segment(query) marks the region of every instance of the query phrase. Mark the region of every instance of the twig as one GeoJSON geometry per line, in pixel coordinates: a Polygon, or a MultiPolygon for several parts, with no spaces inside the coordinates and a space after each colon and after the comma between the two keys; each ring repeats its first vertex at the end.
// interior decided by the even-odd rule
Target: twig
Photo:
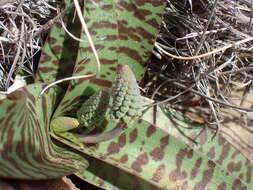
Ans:
{"type": "Polygon", "coordinates": [[[173,58],[183,60],[192,60],[201,58],[209,56],[228,49],[235,46],[248,42],[253,40],[253,37],[249,37],[249,38],[241,40],[232,44],[227,45],[223,47],[218,48],[210,52],[205,53],[200,55],[190,57],[186,57],[174,55],[170,53],[163,49],[159,43],[157,42],[155,42],[155,47],[157,48],[163,53],[173,58]]]}

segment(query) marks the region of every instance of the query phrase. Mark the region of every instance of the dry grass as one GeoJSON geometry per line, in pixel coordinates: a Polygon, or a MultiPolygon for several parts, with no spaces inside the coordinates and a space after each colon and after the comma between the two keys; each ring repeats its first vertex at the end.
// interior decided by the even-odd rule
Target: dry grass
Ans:
{"type": "MultiPolygon", "coordinates": [[[[155,49],[154,57],[148,67],[148,71],[143,81],[143,85],[146,88],[147,96],[155,98],[159,102],[165,102],[170,106],[185,112],[187,116],[201,123],[208,123],[216,126],[220,124],[224,118],[223,108],[231,108],[242,113],[253,112],[252,105],[245,107],[242,106],[245,97],[252,87],[253,67],[253,47],[252,32],[253,26],[251,20],[251,0],[218,0],[194,0],[191,7],[191,0],[176,1],[168,0],[168,6],[165,13],[161,31],[157,39],[157,44],[172,55],[167,55],[158,48],[155,49]],[[236,91],[243,91],[243,95],[237,96],[236,91]],[[221,50],[223,51],[213,52],[221,47],[226,47],[221,50]],[[238,105],[233,102],[236,100],[239,101],[238,105]],[[202,54],[209,54],[200,58],[202,54]]],[[[251,120],[248,116],[247,120],[251,120]]]]}
{"type": "Polygon", "coordinates": [[[57,2],[50,0],[18,0],[20,1],[12,0],[2,0],[0,4],[0,64],[0,90],[3,91],[7,90],[12,83],[17,73],[24,72],[33,77],[35,70],[37,62],[34,58],[40,51],[42,49],[43,41],[43,31],[42,29],[46,22],[54,17],[57,13],[57,2]]]}

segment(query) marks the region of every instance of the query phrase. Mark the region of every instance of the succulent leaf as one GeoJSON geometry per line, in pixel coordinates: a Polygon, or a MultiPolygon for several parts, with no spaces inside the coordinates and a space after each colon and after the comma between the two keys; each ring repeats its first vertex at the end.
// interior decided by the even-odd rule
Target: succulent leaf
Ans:
{"type": "Polygon", "coordinates": [[[61,91],[56,87],[51,88],[48,92],[39,97],[39,95],[44,85],[37,83],[20,89],[8,95],[0,100],[0,105],[1,109],[0,114],[0,134],[1,138],[0,149],[0,176],[3,177],[23,179],[43,179],[54,178],[70,174],[86,168],[88,164],[84,158],[75,152],[63,148],[51,140],[49,131],[50,119],[57,103],[56,101],[61,91]]]}

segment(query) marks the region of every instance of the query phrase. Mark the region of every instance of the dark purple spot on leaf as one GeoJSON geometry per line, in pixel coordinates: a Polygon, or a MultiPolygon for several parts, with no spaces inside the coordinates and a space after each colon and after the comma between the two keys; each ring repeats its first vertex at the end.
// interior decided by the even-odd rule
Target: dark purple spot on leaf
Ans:
{"type": "Polygon", "coordinates": [[[219,184],[217,188],[217,190],[227,190],[226,183],[222,182],[224,183],[219,184]]]}
{"type": "Polygon", "coordinates": [[[247,187],[243,186],[241,181],[239,179],[235,179],[235,181],[234,181],[232,186],[232,190],[247,190],[247,187]]]}
{"type": "Polygon", "coordinates": [[[100,86],[105,87],[111,88],[112,86],[112,82],[107,80],[99,79],[91,79],[90,81],[95,84],[100,86]]]}
{"type": "Polygon", "coordinates": [[[133,143],[137,138],[138,133],[136,127],[132,132],[131,130],[130,137],[130,143],[133,143]]]}
{"type": "Polygon", "coordinates": [[[117,143],[113,142],[111,142],[107,149],[108,153],[108,155],[110,155],[114,154],[119,153],[120,149],[126,144],[126,136],[127,135],[123,134],[117,139],[118,142],[117,143]]]}
{"type": "Polygon", "coordinates": [[[154,133],[156,132],[156,128],[154,126],[150,125],[147,130],[146,132],[146,136],[149,137],[154,133]]]}
{"type": "Polygon", "coordinates": [[[52,49],[55,54],[59,54],[61,52],[62,48],[62,46],[56,45],[55,46],[54,45],[52,49]]]}
{"type": "Polygon", "coordinates": [[[48,37],[47,40],[48,43],[53,44],[57,42],[57,40],[56,39],[52,37],[48,37]]]}
{"type": "Polygon", "coordinates": [[[162,160],[164,156],[164,152],[162,148],[159,147],[155,148],[152,152],[151,150],[150,155],[154,161],[158,161],[162,160]]]}
{"type": "Polygon", "coordinates": [[[214,147],[210,147],[212,148],[208,151],[210,152],[207,152],[207,156],[212,159],[212,157],[213,159],[215,155],[215,151],[214,147]]]}
{"type": "Polygon", "coordinates": [[[233,172],[241,170],[242,165],[241,161],[239,161],[236,163],[231,161],[228,165],[227,167],[228,171],[232,173],[233,172]]]}
{"type": "Polygon", "coordinates": [[[223,143],[222,150],[221,154],[220,155],[218,161],[217,159],[217,163],[222,164],[223,162],[227,157],[229,153],[231,147],[229,143],[223,143]]]}
{"type": "Polygon", "coordinates": [[[210,168],[204,171],[203,173],[202,180],[200,182],[196,183],[193,189],[194,190],[205,190],[207,185],[210,181],[212,179],[215,167],[214,168],[215,164],[213,162],[209,161],[208,164],[210,168]]]}
{"type": "Polygon", "coordinates": [[[176,182],[178,180],[182,180],[186,178],[187,177],[187,173],[185,171],[181,171],[178,169],[171,171],[169,175],[169,177],[171,181],[175,181],[176,182]]]}
{"type": "Polygon", "coordinates": [[[201,167],[202,159],[200,158],[196,160],[194,167],[191,172],[191,179],[194,179],[197,175],[199,171],[200,165],[201,167]]]}
{"type": "Polygon", "coordinates": [[[151,180],[155,181],[157,183],[164,177],[165,171],[165,166],[166,165],[162,164],[158,166],[155,171],[151,180]]]}
{"type": "Polygon", "coordinates": [[[148,164],[149,161],[147,153],[142,153],[144,154],[139,155],[133,163],[131,167],[131,168],[137,172],[140,172],[138,173],[142,172],[142,166],[148,164]]]}
{"type": "Polygon", "coordinates": [[[119,161],[122,163],[126,163],[128,160],[128,154],[127,156],[126,154],[122,156],[119,161]]]}
{"type": "Polygon", "coordinates": [[[101,64],[116,64],[117,62],[117,61],[115,58],[114,60],[104,59],[101,58],[100,60],[101,64]]]}

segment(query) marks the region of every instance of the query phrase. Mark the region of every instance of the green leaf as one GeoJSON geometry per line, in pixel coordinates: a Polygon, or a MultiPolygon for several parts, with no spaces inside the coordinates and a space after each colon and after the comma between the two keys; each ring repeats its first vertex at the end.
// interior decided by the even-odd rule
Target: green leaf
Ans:
{"type": "MultiPolygon", "coordinates": [[[[72,110],[82,99],[84,95],[87,96],[102,88],[111,88],[116,76],[116,70],[119,65],[129,65],[139,80],[144,71],[144,67],[145,63],[148,59],[153,47],[155,36],[158,30],[165,4],[162,0],[156,1],[151,0],[141,1],[143,2],[128,0],[130,1],[118,1],[107,0],[98,2],[86,1],[83,10],[83,14],[99,56],[101,63],[101,72],[95,77],[88,80],[82,79],[71,81],[67,91],[55,114],[56,117],[72,110]]],[[[81,43],[79,48],[75,66],[73,70],[73,76],[85,75],[96,72],[97,68],[96,61],[87,39],[86,35],[83,31],[80,38],[87,43],[81,43]]]]}
{"type": "MultiPolygon", "coordinates": [[[[78,54],[79,42],[72,39],[66,32],[62,27],[58,19],[56,24],[52,27],[50,34],[47,39],[45,43],[39,63],[36,74],[36,81],[45,82],[53,82],[60,79],[67,77],[72,76],[73,71],[77,55],[78,54]]],[[[78,18],[73,20],[74,14],[74,9],[71,9],[71,11],[66,18],[66,15],[64,18],[66,28],[74,35],[77,37],[80,37],[81,29],[78,18]]],[[[62,9],[66,8],[68,11],[68,7],[70,4],[71,0],[64,0],[65,4],[62,9]]]]}
{"type": "Polygon", "coordinates": [[[197,125],[190,121],[185,119],[181,113],[174,110],[162,107],[158,107],[158,110],[150,109],[141,118],[157,126],[193,149],[197,153],[198,153],[204,157],[211,160],[219,166],[223,170],[231,175],[236,177],[246,184],[253,185],[253,180],[252,175],[253,167],[250,161],[230,144],[226,139],[219,135],[214,136],[214,132],[207,128],[205,129],[203,125],[197,125]],[[152,120],[154,115],[156,115],[156,123],[152,120]],[[191,140],[194,139],[195,143],[191,140]]]}
{"type": "Polygon", "coordinates": [[[47,93],[40,97],[39,94],[45,85],[37,83],[20,89],[11,94],[1,98],[0,103],[1,110],[0,113],[0,134],[1,138],[0,149],[0,176],[4,177],[24,179],[44,179],[53,178],[66,175],[86,168],[88,164],[86,160],[74,151],[64,147],[54,144],[51,140],[49,133],[49,129],[50,119],[57,104],[56,100],[62,91],[55,87],[50,89],[47,93]]]}
{"type": "MultiPolygon", "coordinates": [[[[136,176],[160,188],[169,189],[179,188],[184,189],[220,189],[218,188],[232,189],[236,186],[247,189],[248,187],[253,186],[251,182],[242,180],[231,173],[226,171],[223,167],[204,156],[196,152],[192,149],[158,128],[144,121],[136,121],[132,126],[127,129],[125,133],[118,137],[109,141],[103,142],[93,146],[85,146],[82,148],[68,142],[64,142],[68,145],[88,155],[136,176]]],[[[76,173],[87,180],[93,180],[91,183],[95,183],[97,181],[97,185],[104,187],[112,185],[121,190],[122,184],[121,176],[118,176],[118,180],[109,176],[114,175],[113,170],[104,171],[103,176],[99,173],[99,180],[95,180],[94,179],[97,174],[92,172],[97,171],[94,167],[100,168],[100,164],[96,161],[97,165],[88,169],[88,173],[84,172],[76,173]]],[[[114,122],[108,122],[107,131],[115,127],[114,122]]],[[[248,173],[244,171],[243,175],[247,175],[248,173]]],[[[135,184],[130,184],[130,186],[135,184]]]]}

